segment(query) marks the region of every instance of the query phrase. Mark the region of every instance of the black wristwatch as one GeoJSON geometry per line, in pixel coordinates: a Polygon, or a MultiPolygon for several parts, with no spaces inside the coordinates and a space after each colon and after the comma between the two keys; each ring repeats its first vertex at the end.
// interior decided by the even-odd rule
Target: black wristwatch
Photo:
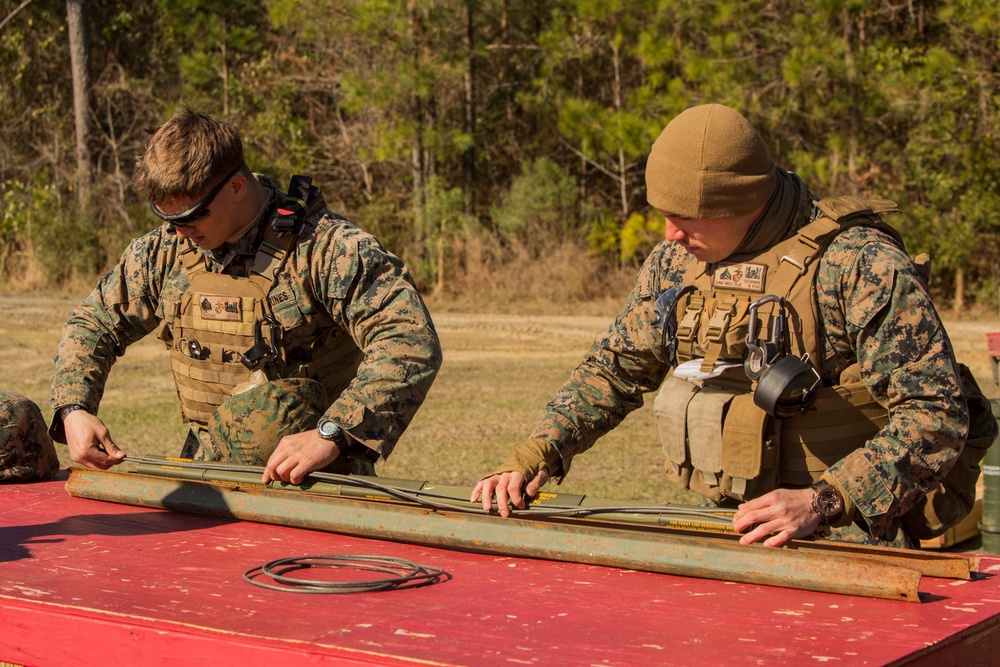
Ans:
{"type": "Polygon", "coordinates": [[[52,421],[48,431],[49,435],[54,441],[65,444],[66,440],[64,420],[71,413],[77,410],[86,410],[85,406],[78,404],[69,404],[61,407],[54,412],[52,421]]]}
{"type": "Polygon", "coordinates": [[[341,429],[333,420],[324,419],[319,422],[317,429],[318,435],[322,438],[334,442],[342,452],[346,447],[346,438],[341,429]]]}
{"type": "Polygon", "coordinates": [[[324,418],[319,423],[317,427],[318,435],[322,438],[333,442],[339,450],[339,456],[346,458],[351,458],[369,462],[374,464],[379,459],[379,453],[359,443],[352,443],[342,429],[334,421],[324,418]]]}
{"type": "Polygon", "coordinates": [[[72,404],[61,407],[58,411],[59,417],[60,420],[64,420],[69,414],[77,410],[86,410],[85,406],[78,404],[72,404]]]}
{"type": "Polygon", "coordinates": [[[844,500],[837,488],[826,482],[820,481],[812,485],[813,495],[811,509],[821,517],[821,525],[830,525],[840,518],[844,510],[844,500]]]}

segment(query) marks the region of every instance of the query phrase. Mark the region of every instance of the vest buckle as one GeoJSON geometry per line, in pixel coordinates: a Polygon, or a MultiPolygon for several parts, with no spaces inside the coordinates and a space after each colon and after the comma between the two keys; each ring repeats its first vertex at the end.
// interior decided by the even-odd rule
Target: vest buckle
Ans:
{"type": "Polygon", "coordinates": [[[280,331],[280,326],[275,319],[268,314],[264,314],[263,318],[269,326],[269,344],[265,343],[263,339],[261,320],[256,320],[254,331],[254,343],[241,357],[240,361],[247,369],[252,371],[261,366],[270,367],[279,357],[279,351],[276,344],[280,331]]]}

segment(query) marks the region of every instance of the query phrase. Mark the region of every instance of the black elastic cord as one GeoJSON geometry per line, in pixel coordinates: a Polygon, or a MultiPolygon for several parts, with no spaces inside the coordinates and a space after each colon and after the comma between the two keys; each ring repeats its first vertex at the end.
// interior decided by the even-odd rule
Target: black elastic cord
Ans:
{"type": "MultiPolygon", "coordinates": [[[[545,505],[530,505],[524,511],[511,506],[512,515],[540,517],[582,517],[607,513],[625,513],[651,515],[656,514],[728,519],[734,514],[734,509],[714,507],[674,507],[669,504],[662,505],[612,506],[571,506],[545,503],[545,505]]],[[[482,508],[476,503],[470,503],[468,498],[421,490],[409,490],[348,475],[312,471],[305,479],[332,482],[346,486],[365,488],[381,491],[392,498],[409,501],[428,508],[466,513],[483,514],[482,508]],[[469,503],[467,507],[432,501],[430,497],[469,503]]],[[[130,456],[125,460],[130,463],[234,472],[250,472],[263,473],[263,466],[237,465],[217,462],[170,460],[130,456]]]]}

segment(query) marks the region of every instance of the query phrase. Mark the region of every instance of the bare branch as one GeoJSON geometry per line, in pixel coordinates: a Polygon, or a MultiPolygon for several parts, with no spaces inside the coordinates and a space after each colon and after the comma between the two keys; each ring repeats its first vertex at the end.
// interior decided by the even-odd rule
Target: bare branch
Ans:
{"type": "Polygon", "coordinates": [[[31,0],[25,0],[6,17],[0,23],[0,30],[23,9],[33,1],[31,0]]]}

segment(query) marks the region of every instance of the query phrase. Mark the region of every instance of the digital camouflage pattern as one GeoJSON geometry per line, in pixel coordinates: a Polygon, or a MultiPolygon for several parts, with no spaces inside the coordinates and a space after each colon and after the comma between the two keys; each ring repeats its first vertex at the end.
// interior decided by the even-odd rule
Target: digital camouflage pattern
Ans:
{"type": "MultiPolygon", "coordinates": [[[[303,378],[291,378],[266,382],[233,395],[226,400],[208,422],[202,444],[194,458],[203,461],[220,461],[253,466],[264,466],[284,436],[315,429],[329,403],[325,389],[319,381],[303,378]]],[[[368,462],[340,455],[336,460],[319,471],[346,474],[375,475],[374,467],[368,462]]]]}
{"type": "MultiPolygon", "coordinates": [[[[908,256],[884,233],[860,225],[840,232],[823,254],[816,278],[823,351],[820,369],[826,387],[835,384],[842,370],[856,362],[870,392],[890,413],[890,423],[869,442],[832,466],[825,476],[847,492],[845,512],[859,510],[873,535],[885,542],[900,543],[899,518],[942,480],[962,449],[968,427],[968,412],[952,347],[920,275],[908,256]]],[[[643,405],[643,394],[657,389],[671,369],[652,354],[653,301],[666,289],[681,282],[691,257],[676,243],[663,242],[656,247],[639,272],[636,286],[622,310],[605,334],[598,338],[546,411],[530,437],[548,440],[561,454],[561,470],[551,471],[556,478],[567,474],[574,456],[590,448],[598,438],[619,424],[627,414],[643,405]]],[[[803,206],[789,236],[810,221],[812,206],[803,206]]]]}
{"type": "Polygon", "coordinates": [[[209,421],[206,430],[210,436],[198,451],[196,460],[221,461],[258,466],[265,464],[283,436],[315,429],[329,402],[322,384],[302,377],[268,382],[231,396],[219,408],[209,421]]]}
{"type": "MultiPolygon", "coordinates": [[[[365,445],[387,457],[423,401],[442,361],[439,339],[427,309],[402,261],[382,248],[375,238],[328,210],[309,218],[269,296],[274,314],[281,326],[285,351],[289,358],[308,358],[310,344],[321,336],[349,336],[364,354],[354,380],[326,409],[324,414],[365,445]]],[[[50,402],[53,408],[79,403],[96,415],[111,367],[128,346],[161,327],[170,313],[179,312],[178,303],[191,281],[178,255],[188,245],[164,225],[131,242],[119,261],[72,314],[64,328],[56,359],[50,402]]],[[[247,277],[269,216],[265,217],[236,243],[228,243],[212,251],[204,251],[212,272],[247,277]]],[[[257,176],[276,199],[278,190],[269,176],[257,176]]]]}
{"type": "Polygon", "coordinates": [[[37,405],[22,395],[10,392],[0,391],[0,481],[42,481],[53,478],[59,468],[59,462],[53,443],[46,430],[45,421],[37,405]]]}

